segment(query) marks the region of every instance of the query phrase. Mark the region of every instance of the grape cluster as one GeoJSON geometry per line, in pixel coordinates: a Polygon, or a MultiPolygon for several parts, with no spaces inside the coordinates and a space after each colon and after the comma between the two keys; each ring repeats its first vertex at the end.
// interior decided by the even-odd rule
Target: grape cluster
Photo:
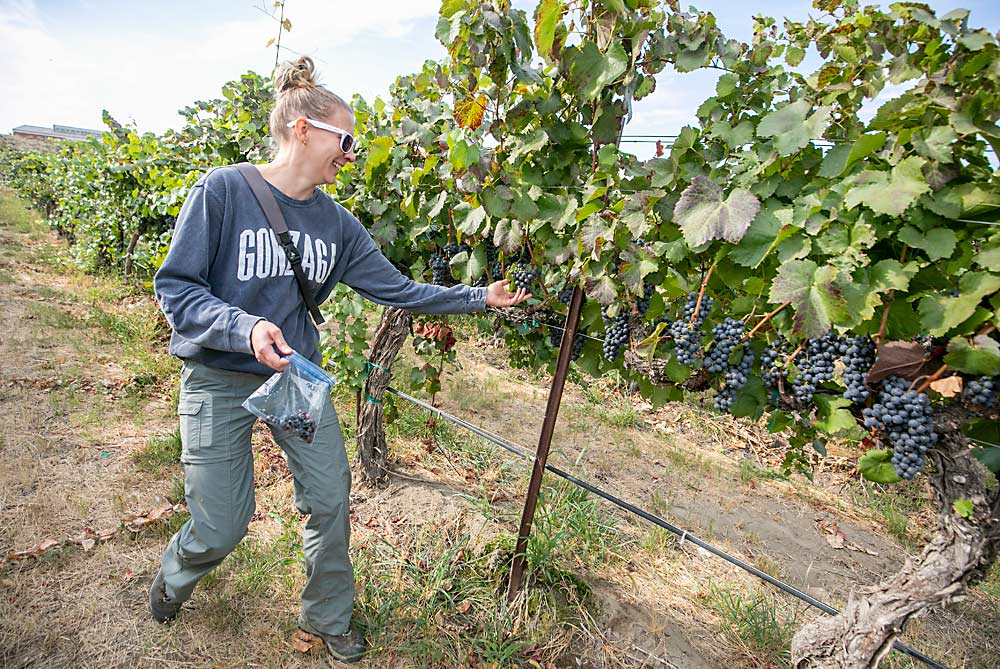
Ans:
{"type": "Polygon", "coordinates": [[[729,366],[725,374],[725,379],[723,387],[715,398],[714,404],[717,411],[728,412],[735,400],[736,394],[746,383],[751,373],[755,357],[749,343],[743,343],[741,360],[734,366],[729,366]]]}
{"type": "Polygon", "coordinates": [[[451,281],[452,277],[451,269],[448,257],[441,253],[433,253],[430,258],[430,264],[433,274],[433,283],[437,285],[446,285],[451,281]]]}
{"type": "Polygon", "coordinates": [[[722,373],[727,371],[730,367],[729,359],[732,354],[739,346],[745,330],[744,325],[741,321],[728,317],[713,328],[712,332],[714,343],[705,360],[705,365],[710,373],[722,373]]]}
{"type": "Polygon", "coordinates": [[[538,270],[530,265],[520,264],[515,264],[511,269],[511,277],[516,288],[530,291],[533,283],[538,278],[540,274],[538,270]]]}
{"type": "Polygon", "coordinates": [[[503,266],[499,259],[499,249],[488,236],[485,241],[486,257],[486,262],[488,269],[488,275],[486,271],[474,285],[478,287],[487,286],[491,279],[495,281],[501,280],[503,273],[503,266]]]}
{"type": "Polygon", "coordinates": [[[571,300],[575,285],[571,284],[567,284],[558,294],[558,299],[562,304],[569,305],[571,300]]]}
{"type": "Polygon", "coordinates": [[[911,480],[925,467],[927,449],[938,440],[934,427],[930,400],[925,394],[909,389],[910,383],[901,377],[892,376],[882,382],[877,402],[870,408],[863,409],[865,427],[878,429],[893,447],[892,463],[896,473],[900,478],[911,480]]]}
{"type": "Polygon", "coordinates": [[[466,252],[471,253],[472,249],[468,244],[464,243],[459,244],[453,242],[446,245],[443,249],[444,253],[449,259],[461,252],[466,252]]]}
{"type": "Polygon", "coordinates": [[[432,254],[430,258],[430,263],[433,275],[432,282],[437,285],[451,285],[454,281],[450,265],[450,261],[452,257],[463,251],[471,253],[472,251],[471,247],[466,243],[458,244],[453,242],[445,245],[441,252],[432,254]]]}
{"type": "Polygon", "coordinates": [[[834,362],[846,352],[847,347],[844,339],[831,333],[827,333],[821,337],[808,340],[805,351],[796,358],[795,363],[799,373],[793,381],[792,385],[794,397],[801,403],[806,404],[811,403],[815,392],[821,384],[832,379],[834,371],[834,362]]]}
{"type": "MultiPolygon", "coordinates": [[[[582,353],[586,337],[583,331],[579,330],[574,339],[571,355],[571,360],[577,360],[582,353]]],[[[549,326],[549,343],[554,348],[559,348],[561,344],[563,329],[553,326],[549,326]]]]}
{"type": "Polygon", "coordinates": [[[676,359],[682,365],[690,366],[696,361],[698,353],[701,349],[704,332],[701,328],[704,321],[713,304],[713,299],[707,296],[703,297],[698,317],[692,325],[691,321],[696,307],[698,294],[693,292],[688,295],[681,314],[681,318],[670,325],[670,333],[674,340],[676,359]]]}
{"type": "Polygon", "coordinates": [[[788,343],[784,337],[780,335],[761,353],[761,374],[763,382],[770,388],[777,388],[781,379],[786,379],[788,374],[784,362],[790,354],[788,343]]]}
{"type": "Polygon", "coordinates": [[[865,383],[867,375],[875,360],[876,348],[874,343],[867,336],[855,336],[846,339],[846,349],[842,360],[845,366],[843,378],[846,389],[843,397],[856,404],[864,403],[870,394],[865,383]]]}
{"type": "Polygon", "coordinates": [[[650,305],[652,297],[655,291],[655,285],[643,283],[643,293],[642,297],[637,299],[636,304],[638,315],[640,319],[644,317],[650,305]]]}
{"type": "Polygon", "coordinates": [[[605,306],[602,310],[602,317],[606,325],[604,334],[603,353],[606,359],[610,361],[616,360],[621,350],[629,341],[629,313],[621,313],[614,317],[608,317],[607,310],[605,306]]]}
{"type": "Polygon", "coordinates": [[[992,377],[982,376],[975,380],[970,381],[963,391],[964,398],[971,403],[986,408],[992,407],[997,398],[996,385],[992,377]]]}
{"type": "Polygon", "coordinates": [[[296,433],[298,437],[306,443],[312,443],[317,428],[317,424],[309,412],[300,409],[293,414],[284,415],[280,417],[272,414],[270,414],[265,418],[265,422],[273,426],[279,427],[283,430],[296,433]]]}

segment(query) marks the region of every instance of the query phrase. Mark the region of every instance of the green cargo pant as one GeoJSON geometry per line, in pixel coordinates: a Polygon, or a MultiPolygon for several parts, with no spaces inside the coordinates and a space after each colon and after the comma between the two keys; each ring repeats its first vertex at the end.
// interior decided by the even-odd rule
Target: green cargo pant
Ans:
{"type": "MultiPolygon", "coordinates": [[[[198,581],[223,561],[243,538],[255,508],[253,459],[250,434],[256,418],[240,404],[269,377],[222,370],[184,361],[179,406],[186,499],[191,517],[171,539],[161,561],[168,596],[181,602],[189,598],[198,581]]],[[[303,537],[306,576],[300,619],[321,633],[342,634],[349,629],[354,597],[354,578],[349,556],[349,496],[351,477],[340,427],[333,404],[326,402],[312,444],[307,444],[292,434],[272,428],[272,434],[285,453],[294,481],[295,506],[304,514],[308,514],[303,537]]]]}

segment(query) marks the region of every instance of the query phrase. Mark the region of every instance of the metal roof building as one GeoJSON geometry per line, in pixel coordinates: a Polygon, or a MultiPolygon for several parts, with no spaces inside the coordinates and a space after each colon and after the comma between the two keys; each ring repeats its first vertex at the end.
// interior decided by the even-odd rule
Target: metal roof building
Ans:
{"type": "Polygon", "coordinates": [[[50,129],[44,127],[28,125],[21,125],[13,129],[13,136],[28,137],[42,139],[67,139],[79,141],[83,141],[91,137],[99,137],[103,134],[102,131],[69,126],[55,125],[50,129]]]}

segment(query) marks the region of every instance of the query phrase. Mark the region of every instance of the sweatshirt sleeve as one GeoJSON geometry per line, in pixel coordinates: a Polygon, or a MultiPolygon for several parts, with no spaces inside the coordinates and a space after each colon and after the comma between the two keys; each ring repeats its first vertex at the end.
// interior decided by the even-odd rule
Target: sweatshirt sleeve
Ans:
{"type": "Polygon", "coordinates": [[[405,276],[383,255],[366,229],[352,216],[347,216],[345,236],[354,236],[347,244],[350,251],[347,257],[347,266],[340,280],[366,299],[382,305],[400,308],[420,313],[441,314],[470,313],[485,310],[486,290],[461,284],[449,288],[416,282],[405,276]]]}
{"type": "Polygon", "coordinates": [[[208,279],[211,262],[218,250],[225,207],[223,203],[208,191],[204,178],[192,187],[179,213],[172,239],[166,258],[154,277],[154,294],[167,320],[178,336],[201,347],[224,351],[253,354],[250,338],[251,329],[263,317],[253,316],[213,295],[208,279]]]}

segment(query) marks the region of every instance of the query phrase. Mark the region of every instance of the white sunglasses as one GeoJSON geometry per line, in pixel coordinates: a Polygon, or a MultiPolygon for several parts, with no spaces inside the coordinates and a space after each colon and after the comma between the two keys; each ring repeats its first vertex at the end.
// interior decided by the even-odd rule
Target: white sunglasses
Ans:
{"type": "MultiPolygon", "coordinates": [[[[309,118],[304,118],[312,126],[332,132],[337,133],[341,135],[340,143],[340,147],[343,153],[349,153],[355,146],[355,138],[351,133],[343,129],[309,118]]],[[[298,119],[286,123],[288,127],[294,127],[298,119]]]]}

